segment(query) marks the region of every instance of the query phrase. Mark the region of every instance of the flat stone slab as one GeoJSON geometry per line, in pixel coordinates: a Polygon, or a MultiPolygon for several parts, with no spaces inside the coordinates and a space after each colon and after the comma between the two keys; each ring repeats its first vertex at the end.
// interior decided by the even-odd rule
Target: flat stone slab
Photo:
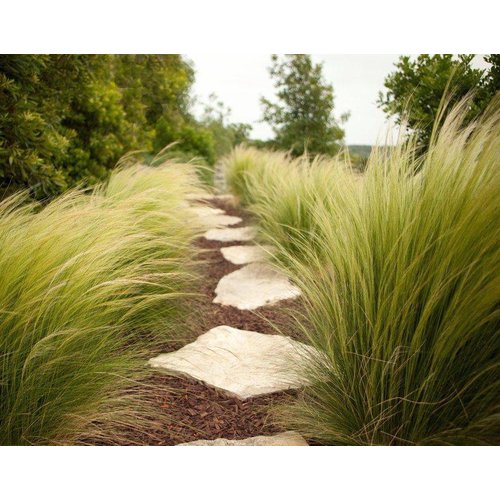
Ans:
{"type": "Polygon", "coordinates": [[[238,246],[223,247],[220,250],[225,259],[234,264],[239,265],[249,264],[249,263],[266,261],[269,254],[272,248],[271,246],[265,246],[261,247],[253,245],[236,245],[238,246]]]}
{"type": "Polygon", "coordinates": [[[208,206],[193,206],[190,210],[194,213],[200,217],[212,216],[214,215],[225,214],[225,211],[221,209],[217,208],[213,208],[208,206]]]}
{"type": "Polygon", "coordinates": [[[246,226],[248,227],[233,228],[215,229],[211,229],[204,234],[204,237],[209,240],[222,241],[220,242],[243,241],[250,241],[254,239],[257,233],[256,227],[250,226],[246,226]]]}
{"type": "Polygon", "coordinates": [[[213,303],[236,307],[241,310],[252,310],[267,305],[274,304],[282,300],[297,298],[302,293],[299,289],[291,284],[287,276],[282,273],[269,264],[265,263],[252,263],[221,278],[215,290],[216,297],[213,299],[213,303]]]}
{"type": "Polygon", "coordinates": [[[193,378],[241,399],[297,388],[303,386],[303,381],[298,374],[297,368],[307,363],[314,356],[318,355],[315,349],[285,336],[264,334],[252,331],[242,330],[225,325],[213,328],[200,336],[193,342],[174,352],[162,354],[148,361],[150,366],[170,373],[193,378]]]}
{"type": "Polygon", "coordinates": [[[217,195],[209,193],[191,193],[186,196],[186,200],[192,200],[215,201],[221,201],[233,204],[236,204],[236,199],[234,195],[230,194],[221,194],[217,195]]]}
{"type": "Polygon", "coordinates": [[[197,206],[190,209],[199,219],[203,226],[207,228],[217,228],[236,224],[242,222],[242,219],[239,217],[226,215],[224,210],[216,208],[205,206],[197,206]]]}
{"type": "Polygon", "coordinates": [[[206,200],[208,201],[212,199],[213,199],[214,195],[210,193],[203,191],[199,191],[201,192],[195,192],[187,194],[185,198],[190,201],[202,200],[206,200]]]}
{"type": "Polygon", "coordinates": [[[176,446],[308,446],[308,444],[300,434],[292,431],[285,432],[270,436],[257,436],[239,440],[233,440],[221,438],[213,440],[199,440],[180,444],[176,446]]]}

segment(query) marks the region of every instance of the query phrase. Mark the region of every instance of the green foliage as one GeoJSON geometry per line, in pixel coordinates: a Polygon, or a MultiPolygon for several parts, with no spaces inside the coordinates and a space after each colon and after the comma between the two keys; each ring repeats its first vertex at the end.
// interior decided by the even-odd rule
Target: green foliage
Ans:
{"type": "Polygon", "coordinates": [[[263,120],[271,125],[276,136],[273,142],[277,147],[288,150],[295,156],[301,155],[306,151],[311,154],[335,154],[339,149],[339,145],[344,136],[344,132],[337,123],[333,115],[334,103],[333,87],[325,82],[322,75],[322,64],[313,64],[310,56],[304,54],[288,55],[281,61],[273,54],[270,74],[275,82],[277,102],[272,102],[264,98],[261,100],[264,110],[263,120]]]}
{"type": "Polygon", "coordinates": [[[402,55],[396,65],[396,71],[388,75],[384,82],[388,91],[379,95],[378,104],[387,114],[395,116],[398,124],[405,120],[412,132],[416,134],[418,144],[426,147],[429,143],[444,95],[451,94],[450,103],[457,103],[470,93],[474,92],[474,98],[469,101],[469,109],[464,119],[464,124],[468,123],[484,111],[500,87],[500,59],[498,55],[490,55],[484,59],[492,65],[487,72],[472,68],[471,63],[474,56],[461,54],[455,59],[452,54],[442,54],[430,55],[423,54],[414,59],[402,55]]]}
{"type": "Polygon", "coordinates": [[[254,202],[256,196],[258,196],[258,191],[254,186],[250,187],[249,183],[263,175],[270,167],[270,161],[272,153],[265,153],[251,147],[238,146],[227,156],[223,160],[224,175],[228,187],[240,200],[243,204],[247,206],[254,202]]]}
{"type": "Polygon", "coordinates": [[[284,263],[288,260],[287,254],[293,254],[295,258],[300,258],[300,250],[305,242],[309,245],[315,245],[316,241],[321,241],[321,229],[311,207],[328,204],[346,182],[357,182],[359,176],[352,173],[339,158],[323,157],[319,156],[312,158],[305,156],[294,158],[287,153],[277,151],[273,152],[241,147],[236,149],[225,160],[225,173],[227,184],[231,190],[256,216],[263,233],[268,241],[288,251],[276,254],[276,258],[284,263]]]}
{"type": "Polygon", "coordinates": [[[204,112],[201,121],[201,125],[212,135],[214,142],[215,158],[221,158],[230,153],[233,148],[238,145],[249,140],[249,134],[252,128],[250,125],[242,123],[229,123],[229,116],[231,111],[219,100],[215,94],[209,95],[209,101],[205,106],[204,112]]]}
{"type": "Polygon", "coordinates": [[[36,194],[52,194],[65,188],[67,184],[64,174],[53,164],[63,158],[69,144],[68,138],[58,126],[60,112],[67,112],[71,93],[79,76],[80,60],[76,58],[73,65],[65,56],[0,55],[0,190],[13,190],[19,186],[31,186],[36,194]]]}
{"type": "Polygon", "coordinates": [[[171,152],[182,158],[187,159],[195,157],[202,157],[208,164],[213,164],[215,160],[215,155],[212,135],[206,130],[196,124],[189,125],[184,125],[179,129],[175,129],[169,121],[163,117],[158,120],[155,130],[154,150],[160,150],[166,144],[172,144],[171,152]]]}
{"type": "Polygon", "coordinates": [[[190,155],[202,157],[211,164],[215,159],[212,135],[195,122],[189,112],[190,102],[189,93],[194,77],[192,69],[179,55],[0,55],[0,190],[9,191],[21,188],[30,188],[35,197],[41,198],[54,195],[75,184],[92,184],[105,178],[121,156],[133,148],[155,153],[171,142],[179,141],[174,150],[190,155]]]}
{"type": "Polygon", "coordinates": [[[349,145],[348,148],[350,154],[354,154],[360,156],[360,157],[368,159],[372,150],[373,146],[369,145],[349,145]]]}
{"type": "MultiPolygon", "coordinates": [[[[121,95],[120,91],[114,82],[95,81],[88,84],[73,101],[71,117],[64,120],[64,124],[72,133],[73,138],[68,149],[68,154],[61,164],[61,170],[65,171],[67,177],[72,180],[71,184],[84,179],[88,185],[106,177],[107,172],[112,168],[123,153],[127,139],[127,125],[126,114],[121,103],[121,95]]],[[[131,147],[138,147],[137,143],[131,143],[131,147]]]]}
{"type": "Polygon", "coordinates": [[[167,422],[155,414],[144,390],[145,361],[158,344],[167,341],[175,326],[180,302],[193,278],[193,239],[200,234],[193,216],[183,205],[186,193],[199,189],[193,167],[186,165],[167,164],[156,168],[136,166],[114,172],[106,185],[97,188],[90,194],[71,190],[42,207],[25,201],[22,195],[15,195],[0,203],[0,350],[0,444],[5,445],[46,444],[70,444],[99,441],[130,445],[167,422]]]}
{"type": "Polygon", "coordinates": [[[302,325],[305,338],[322,353],[303,374],[308,382],[302,398],[283,409],[282,416],[286,425],[323,444],[499,444],[500,420],[498,395],[500,387],[500,349],[498,303],[500,252],[500,204],[500,114],[497,99],[482,119],[465,127],[471,100],[463,101],[449,113],[425,154],[416,156],[416,138],[392,148],[378,148],[373,151],[365,175],[356,177],[340,165],[318,171],[286,163],[249,168],[243,186],[261,228],[261,238],[275,246],[277,261],[303,291],[306,304],[306,319],[302,325]]]}

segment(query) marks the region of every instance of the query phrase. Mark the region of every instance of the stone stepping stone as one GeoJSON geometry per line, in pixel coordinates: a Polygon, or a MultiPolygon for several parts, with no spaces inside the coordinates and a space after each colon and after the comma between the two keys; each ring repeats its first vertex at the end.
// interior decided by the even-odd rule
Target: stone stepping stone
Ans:
{"type": "Polygon", "coordinates": [[[257,436],[239,440],[233,440],[221,438],[213,440],[199,440],[180,444],[176,446],[308,446],[308,444],[300,434],[292,431],[285,432],[270,436],[257,436]]]}
{"type": "Polygon", "coordinates": [[[213,215],[225,214],[225,211],[221,209],[217,208],[213,208],[208,206],[195,206],[190,209],[193,213],[194,213],[200,217],[212,216],[213,215]]]}
{"type": "Polygon", "coordinates": [[[217,303],[222,305],[235,307],[241,310],[251,310],[256,309],[265,305],[271,305],[283,300],[296,298],[302,293],[298,288],[291,284],[286,275],[281,272],[268,263],[252,263],[221,278],[215,290],[216,297],[213,299],[213,303],[217,303]]]}
{"type": "Polygon", "coordinates": [[[185,197],[185,199],[190,201],[203,200],[209,201],[214,198],[213,194],[202,191],[203,192],[198,192],[188,193],[185,197]]]}
{"type": "Polygon", "coordinates": [[[216,195],[208,193],[191,193],[186,196],[186,199],[191,201],[195,200],[210,201],[221,201],[226,202],[232,204],[236,204],[236,199],[234,195],[230,194],[222,194],[216,195]]]}
{"type": "Polygon", "coordinates": [[[222,242],[241,241],[250,241],[254,239],[257,233],[256,227],[250,226],[246,227],[234,228],[214,229],[209,229],[203,236],[208,240],[218,241],[222,242]]]}
{"type": "Polygon", "coordinates": [[[316,357],[318,352],[313,348],[285,336],[264,334],[252,331],[242,330],[225,325],[213,328],[200,336],[193,342],[174,352],[162,354],[148,361],[151,367],[173,374],[188,376],[243,400],[252,397],[301,387],[303,383],[297,372],[297,368],[308,362],[312,356],[316,357]]]}
{"type": "Polygon", "coordinates": [[[238,245],[236,246],[224,247],[220,249],[225,259],[234,264],[239,265],[249,264],[249,263],[266,261],[269,254],[272,248],[271,246],[263,246],[261,247],[253,245],[238,245]]]}
{"type": "Polygon", "coordinates": [[[226,215],[224,210],[205,206],[197,206],[190,209],[195,215],[197,215],[203,226],[207,228],[217,228],[223,226],[233,225],[242,222],[242,219],[239,217],[226,215]]]}

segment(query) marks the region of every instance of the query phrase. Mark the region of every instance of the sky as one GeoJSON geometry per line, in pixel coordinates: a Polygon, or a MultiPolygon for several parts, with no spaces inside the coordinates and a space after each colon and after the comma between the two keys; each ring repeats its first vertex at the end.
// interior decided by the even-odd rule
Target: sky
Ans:
{"type": "MultiPolygon", "coordinates": [[[[346,144],[373,144],[394,141],[396,134],[394,127],[388,122],[386,116],[376,103],[379,92],[384,90],[384,78],[394,70],[394,64],[400,55],[348,55],[312,54],[313,61],[323,63],[323,73],[326,81],[333,85],[335,98],[334,114],[337,118],[345,112],[350,112],[350,117],[343,127],[346,133],[345,140],[346,144]]],[[[210,93],[215,93],[231,110],[230,121],[249,123],[253,126],[251,138],[266,139],[272,137],[272,130],[267,124],[260,122],[262,111],[260,104],[260,97],[273,98],[274,90],[267,68],[270,64],[270,54],[187,54],[186,56],[194,65],[196,78],[193,90],[200,103],[206,102],[210,93]]],[[[199,103],[194,109],[196,115],[201,112],[202,107],[199,103]]],[[[482,58],[477,57],[476,66],[483,67],[482,58]]]]}
{"type": "MultiPolygon", "coordinates": [[[[346,144],[375,144],[378,139],[384,139],[389,126],[383,112],[375,105],[379,91],[383,89],[384,78],[393,70],[393,64],[398,60],[398,55],[320,55],[312,54],[313,60],[324,64],[323,69],[325,80],[334,86],[335,106],[334,114],[338,117],[345,112],[350,112],[350,119],[343,125],[346,132],[346,144]]],[[[230,121],[250,123],[253,128],[251,138],[267,139],[273,136],[269,125],[260,122],[262,111],[260,104],[260,97],[273,98],[274,90],[267,68],[270,64],[270,54],[232,54],[218,55],[210,54],[186,54],[187,58],[193,62],[196,73],[194,93],[201,103],[207,101],[209,96],[213,91],[231,110],[230,121]]],[[[202,105],[197,105],[194,113],[199,113],[202,105]]]]}

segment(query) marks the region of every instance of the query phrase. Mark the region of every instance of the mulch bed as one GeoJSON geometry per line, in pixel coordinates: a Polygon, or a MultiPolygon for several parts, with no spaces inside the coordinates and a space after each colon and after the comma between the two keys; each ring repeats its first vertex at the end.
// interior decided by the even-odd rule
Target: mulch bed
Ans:
{"type": "Polygon", "coordinates": [[[156,397],[156,401],[160,408],[167,412],[170,422],[164,432],[151,437],[150,445],[171,445],[203,439],[213,440],[218,438],[235,439],[243,439],[259,435],[271,435],[285,430],[275,424],[270,414],[270,410],[279,404],[294,396],[295,392],[291,391],[261,396],[244,400],[229,396],[223,392],[205,385],[197,381],[155,374],[151,380],[160,388],[156,397]]]}
{"type": "MultiPolygon", "coordinates": [[[[202,439],[242,439],[254,436],[274,434],[285,430],[274,423],[269,410],[297,395],[297,391],[286,391],[249,399],[244,401],[197,381],[155,373],[147,381],[151,391],[148,399],[154,407],[167,415],[170,423],[147,438],[146,445],[172,445],[202,439]]],[[[224,246],[243,244],[235,242],[223,243],[200,238],[195,244],[200,248],[199,262],[202,279],[197,289],[199,294],[188,303],[188,315],[183,323],[184,337],[177,342],[171,344],[169,350],[177,349],[214,327],[223,325],[270,334],[282,333],[299,339],[298,331],[290,317],[290,312],[300,312],[302,308],[300,299],[282,301],[278,305],[259,308],[255,311],[242,311],[236,308],[212,303],[218,281],[225,275],[242,267],[234,265],[224,259],[219,249],[224,246]],[[279,333],[272,324],[279,328],[279,333]]],[[[241,217],[244,221],[234,227],[252,224],[252,218],[247,212],[223,202],[216,202],[211,206],[224,209],[227,214],[241,217]]]]}

